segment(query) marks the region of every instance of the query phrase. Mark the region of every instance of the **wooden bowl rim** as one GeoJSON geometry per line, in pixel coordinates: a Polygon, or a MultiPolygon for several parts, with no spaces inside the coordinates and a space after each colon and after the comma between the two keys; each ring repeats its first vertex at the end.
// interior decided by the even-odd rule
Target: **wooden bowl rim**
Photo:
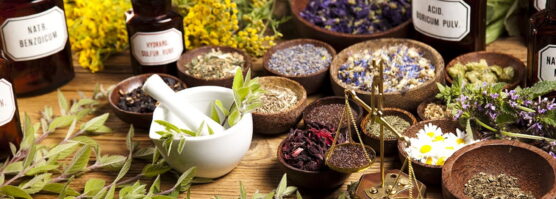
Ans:
{"type": "MultiPolygon", "coordinates": [[[[426,108],[425,105],[427,105],[431,103],[440,102],[442,102],[442,100],[434,97],[432,98],[430,98],[424,101],[419,104],[416,110],[417,114],[421,120],[426,121],[432,119],[426,119],[424,115],[424,109],[426,108]]],[[[443,118],[446,119],[450,119],[448,118],[443,118]]]]}
{"type": "MultiPolygon", "coordinates": [[[[430,123],[443,123],[441,122],[457,123],[457,121],[450,120],[446,119],[439,119],[435,120],[427,120],[419,122],[411,126],[404,131],[403,135],[407,136],[407,132],[411,130],[412,130],[418,126],[423,125],[423,126],[430,123]]],[[[402,140],[401,140],[397,142],[398,147],[398,151],[403,157],[407,159],[408,155],[406,151],[405,150],[405,146],[406,142],[402,140]]],[[[445,164],[441,166],[439,165],[431,165],[423,163],[420,162],[415,159],[411,159],[412,163],[415,164],[419,165],[423,167],[435,169],[441,169],[445,164]]],[[[455,134],[455,130],[454,132],[448,132],[454,134],[455,134]]],[[[442,131],[444,132],[442,133],[448,133],[446,132],[442,131]]]]}
{"type": "MultiPolygon", "coordinates": [[[[212,49],[216,49],[224,52],[228,51],[229,52],[235,52],[243,56],[244,62],[242,69],[244,74],[250,69],[252,68],[252,62],[251,58],[248,54],[241,50],[233,47],[225,46],[207,45],[209,46],[204,46],[200,47],[187,51],[181,55],[177,63],[178,73],[198,81],[219,81],[233,79],[234,75],[229,77],[219,78],[199,78],[195,76],[189,74],[184,71],[188,70],[184,66],[192,61],[190,60],[186,61],[185,57],[199,52],[212,49]]],[[[206,52],[198,54],[196,57],[206,54],[206,52]]]]}
{"type": "Polygon", "coordinates": [[[296,39],[284,41],[279,43],[268,50],[263,57],[263,66],[265,70],[273,74],[273,75],[291,78],[303,78],[317,76],[324,73],[329,70],[333,60],[336,55],[336,50],[329,44],[325,42],[318,40],[306,38],[299,38],[301,39],[296,39]],[[269,62],[273,54],[280,50],[299,45],[303,45],[304,44],[312,44],[318,47],[324,47],[331,56],[330,63],[325,67],[313,73],[308,74],[296,75],[289,75],[280,73],[270,68],[269,67],[269,62]]]}
{"type": "Polygon", "coordinates": [[[438,80],[442,79],[445,72],[444,61],[442,57],[439,52],[432,47],[422,42],[410,39],[394,38],[379,38],[357,43],[348,47],[344,49],[334,57],[330,67],[330,75],[332,80],[340,87],[346,89],[353,89],[356,93],[366,95],[371,95],[371,92],[353,88],[338,79],[337,74],[339,69],[343,63],[338,63],[336,66],[336,62],[340,62],[339,58],[345,54],[350,54],[354,52],[358,52],[369,48],[361,48],[369,44],[377,44],[382,47],[395,44],[411,44],[408,46],[415,46],[425,52],[428,52],[432,55],[431,64],[438,62],[435,66],[435,73],[434,78],[424,82],[417,86],[413,88],[402,91],[386,92],[384,94],[385,96],[398,95],[418,90],[424,88],[433,84],[438,80]]]}
{"type": "Polygon", "coordinates": [[[259,77],[259,81],[277,82],[278,81],[286,82],[296,88],[291,90],[297,94],[301,95],[301,99],[298,100],[296,104],[286,109],[279,112],[273,113],[267,113],[253,112],[251,113],[255,116],[274,116],[291,112],[302,107],[307,99],[307,93],[305,89],[302,85],[297,82],[290,79],[284,77],[274,76],[266,76],[262,77],[259,77]],[[301,90],[301,93],[297,92],[301,90]]]}
{"type": "MultiPolygon", "coordinates": [[[[459,198],[465,198],[462,196],[457,195],[453,192],[454,190],[453,184],[452,186],[447,186],[447,182],[452,182],[452,176],[451,172],[455,162],[462,156],[467,152],[475,150],[479,150],[483,147],[494,146],[502,146],[515,147],[532,152],[536,154],[540,157],[544,159],[553,170],[554,178],[554,184],[556,184],[556,160],[546,152],[534,146],[515,140],[485,140],[465,146],[458,150],[447,159],[442,170],[442,187],[451,194],[459,198]]],[[[542,197],[549,195],[556,195],[556,186],[554,186],[542,197]]]]}
{"type": "MultiPolygon", "coordinates": [[[[384,31],[377,32],[368,34],[354,34],[344,33],[333,31],[317,26],[303,18],[294,8],[293,4],[298,4],[298,0],[289,0],[290,4],[290,10],[296,19],[302,23],[306,26],[321,33],[322,34],[326,34],[331,35],[337,37],[342,37],[353,38],[366,39],[376,37],[385,37],[395,32],[399,31],[410,24],[412,22],[412,18],[410,17],[406,21],[401,23],[396,26],[384,31]]],[[[307,6],[305,4],[304,8],[307,6]]]]}
{"type": "MultiPolygon", "coordinates": [[[[410,122],[410,127],[416,124],[417,120],[415,116],[409,112],[405,110],[398,108],[391,107],[387,107],[383,109],[384,115],[384,116],[393,115],[387,113],[392,112],[396,112],[400,113],[410,119],[409,124],[410,122]]],[[[361,122],[361,126],[360,127],[362,131],[364,134],[372,139],[379,140],[379,137],[368,133],[366,127],[368,123],[370,115],[371,114],[367,114],[363,119],[361,122]]],[[[396,141],[399,139],[397,138],[385,138],[385,141],[396,141]]],[[[399,133],[403,134],[403,131],[399,133]]]]}
{"type": "MultiPolygon", "coordinates": [[[[452,67],[456,64],[461,62],[460,59],[464,59],[470,57],[476,56],[480,59],[485,59],[488,64],[489,60],[483,57],[490,54],[501,56],[520,64],[515,65],[505,66],[500,67],[514,67],[516,76],[514,76],[514,81],[508,83],[503,87],[507,89],[514,88],[520,84],[524,79],[526,71],[526,66],[521,60],[514,56],[509,54],[497,52],[483,51],[475,51],[477,52],[472,52],[461,55],[451,60],[445,67],[446,71],[451,67],[452,67]]],[[[453,80],[447,71],[444,76],[448,84],[452,84],[453,80]]],[[[462,63],[463,64],[470,63],[468,62],[462,63]]]]}
{"type": "MultiPolygon", "coordinates": [[[[123,110],[124,109],[119,108],[113,100],[113,97],[117,96],[119,100],[120,94],[119,95],[119,90],[123,89],[124,87],[123,85],[130,82],[138,80],[142,81],[141,85],[145,82],[147,78],[153,75],[158,75],[162,77],[170,78],[175,80],[182,85],[182,86],[185,90],[188,86],[180,79],[174,76],[168,74],[162,73],[144,73],[146,74],[141,74],[129,77],[124,80],[120,81],[112,90],[109,95],[108,100],[112,108],[117,111],[124,113],[124,114],[140,116],[151,116],[154,114],[152,113],[140,113],[123,110]]],[[[140,87],[140,86],[136,87],[132,87],[128,86],[129,87],[125,87],[126,89],[131,90],[140,87]]]]}
{"type": "MultiPolygon", "coordinates": [[[[318,106],[319,103],[331,101],[329,102],[332,102],[327,104],[338,104],[338,103],[334,103],[336,99],[337,100],[340,100],[345,101],[345,97],[341,96],[328,96],[326,97],[320,98],[316,100],[311,103],[303,110],[302,117],[304,121],[304,122],[308,122],[305,120],[310,111],[314,109],[318,106]]],[[[357,104],[354,100],[351,99],[347,99],[353,104],[357,106],[350,106],[355,110],[358,115],[358,119],[357,117],[356,120],[363,117],[364,111],[362,107],[357,104]]],[[[344,105],[346,103],[339,103],[340,104],[344,105]]]]}

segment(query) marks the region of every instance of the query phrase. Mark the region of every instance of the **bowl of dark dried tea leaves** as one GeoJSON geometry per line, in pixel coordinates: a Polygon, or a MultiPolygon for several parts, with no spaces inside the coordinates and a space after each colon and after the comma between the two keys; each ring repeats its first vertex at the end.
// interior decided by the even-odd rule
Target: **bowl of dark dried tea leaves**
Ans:
{"type": "MultiPolygon", "coordinates": [[[[330,97],[325,97],[317,100],[307,106],[303,112],[303,119],[306,124],[310,124],[314,123],[326,125],[337,129],[345,109],[345,97],[332,96],[330,97]]],[[[364,112],[362,107],[353,101],[349,99],[350,106],[355,119],[357,124],[360,122],[364,112]]],[[[347,121],[343,121],[342,126],[344,127],[352,123],[347,121]]]]}

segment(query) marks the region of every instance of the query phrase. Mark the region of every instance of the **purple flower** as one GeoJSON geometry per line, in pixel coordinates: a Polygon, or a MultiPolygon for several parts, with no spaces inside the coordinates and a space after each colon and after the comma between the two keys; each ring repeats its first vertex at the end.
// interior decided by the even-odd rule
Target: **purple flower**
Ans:
{"type": "Polygon", "coordinates": [[[461,110],[457,110],[457,111],[453,118],[454,120],[458,120],[461,116],[463,113],[463,111],[461,110]]]}
{"type": "Polygon", "coordinates": [[[500,95],[498,93],[494,93],[489,96],[492,98],[498,98],[500,95]]]}
{"type": "Polygon", "coordinates": [[[550,151],[549,153],[552,157],[556,158],[556,154],[554,152],[550,151]]]}

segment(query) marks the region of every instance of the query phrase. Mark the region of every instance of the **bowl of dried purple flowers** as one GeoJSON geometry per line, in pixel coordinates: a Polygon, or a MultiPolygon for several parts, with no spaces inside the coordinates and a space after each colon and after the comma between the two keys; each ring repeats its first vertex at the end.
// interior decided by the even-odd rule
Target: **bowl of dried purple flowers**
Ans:
{"type": "Polygon", "coordinates": [[[249,55],[241,50],[232,47],[222,46],[203,46],[205,47],[196,48],[181,55],[181,56],[177,63],[178,77],[184,81],[190,87],[209,85],[219,86],[231,88],[236,70],[241,67],[245,75],[252,65],[252,61],[249,55]]]}
{"type": "MultiPolygon", "coordinates": [[[[124,80],[116,85],[110,94],[108,100],[115,114],[122,120],[133,125],[138,128],[148,129],[153,116],[153,112],[157,105],[157,101],[143,92],[141,88],[143,84],[153,73],[149,74],[143,74],[134,76],[124,80]]],[[[157,73],[168,85],[176,91],[182,90],[186,88],[186,84],[177,78],[167,74],[161,74],[157,73]]]]}
{"type": "Polygon", "coordinates": [[[290,0],[290,8],[293,15],[296,26],[301,35],[328,42],[338,50],[359,42],[377,38],[394,37],[402,38],[407,36],[410,28],[411,18],[411,2],[407,0],[377,1],[355,0],[344,0],[340,1],[330,0],[290,0]]]}
{"type": "Polygon", "coordinates": [[[389,107],[398,108],[411,111],[415,110],[422,101],[434,97],[438,90],[436,83],[444,83],[444,62],[441,55],[433,48],[428,45],[421,42],[409,39],[398,39],[391,38],[387,39],[381,39],[371,40],[353,45],[341,51],[333,60],[330,70],[332,88],[335,94],[343,97],[345,89],[355,90],[359,97],[365,101],[370,101],[370,97],[372,93],[374,77],[380,70],[380,63],[382,63],[383,75],[384,106],[389,107]]]}
{"type": "MultiPolygon", "coordinates": [[[[277,151],[277,157],[283,170],[286,172],[290,181],[297,186],[310,189],[331,189],[342,185],[350,175],[332,170],[325,165],[325,155],[327,151],[331,146],[334,138],[335,132],[328,127],[316,124],[309,124],[306,129],[292,129],[288,135],[280,144],[277,151]]],[[[339,135],[339,143],[345,142],[346,138],[339,135]]]]}

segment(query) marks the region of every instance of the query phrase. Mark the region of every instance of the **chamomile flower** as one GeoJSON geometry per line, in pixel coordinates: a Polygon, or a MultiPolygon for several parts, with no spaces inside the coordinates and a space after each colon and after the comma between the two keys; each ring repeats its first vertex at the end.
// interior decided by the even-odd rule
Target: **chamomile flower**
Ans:
{"type": "Polygon", "coordinates": [[[440,128],[437,126],[430,123],[424,126],[424,128],[418,131],[417,136],[420,140],[428,139],[432,141],[443,141],[444,139],[442,136],[442,132],[440,128]]]}

